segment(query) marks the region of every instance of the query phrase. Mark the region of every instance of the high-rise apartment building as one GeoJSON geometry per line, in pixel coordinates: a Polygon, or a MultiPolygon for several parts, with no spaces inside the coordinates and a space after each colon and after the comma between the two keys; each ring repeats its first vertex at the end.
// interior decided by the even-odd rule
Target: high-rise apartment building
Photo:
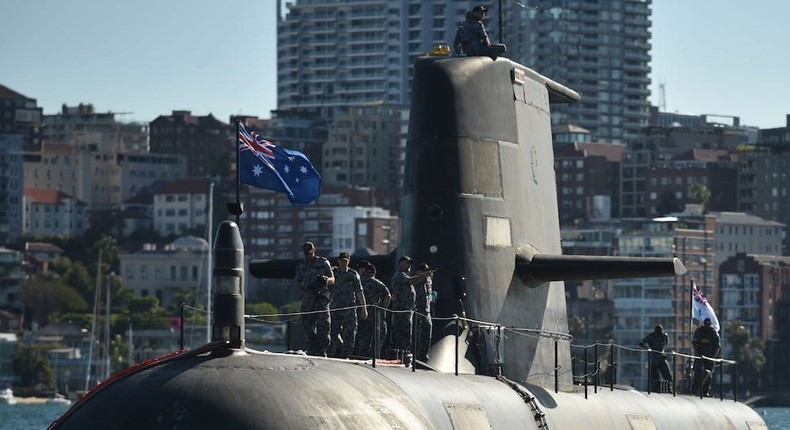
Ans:
{"type": "Polygon", "coordinates": [[[552,122],[577,125],[586,128],[600,141],[623,142],[638,137],[640,129],[648,124],[649,110],[651,0],[541,0],[530,4],[529,10],[514,4],[507,5],[504,38],[509,48],[509,57],[579,92],[582,100],[578,103],[552,106],[552,122]]]}
{"type": "MultiPolygon", "coordinates": [[[[465,13],[478,3],[488,6],[490,10],[485,22],[491,41],[500,41],[499,2],[490,1],[344,0],[296,0],[289,3],[278,25],[278,108],[317,111],[329,119],[338,107],[373,102],[408,105],[411,84],[411,67],[416,57],[438,43],[451,44],[458,26],[465,18],[465,13]]],[[[583,98],[580,103],[552,107],[552,118],[555,123],[572,123],[586,128],[599,140],[618,142],[637,137],[640,129],[648,124],[649,112],[651,0],[541,0],[526,7],[516,2],[502,2],[502,41],[509,46],[506,56],[580,92],[583,98]]]]}
{"type": "Polygon", "coordinates": [[[417,56],[428,51],[436,44],[450,44],[465,13],[477,4],[492,5],[493,1],[440,1],[428,2],[413,0],[296,0],[287,3],[287,13],[277,12],[281,18],[278,24],[278,109],[302,109],[320,113],[324,118],[332,118],[337,108],[374,102],[396,105],[408,105],[411,86],[411,67],[417,56]]]}

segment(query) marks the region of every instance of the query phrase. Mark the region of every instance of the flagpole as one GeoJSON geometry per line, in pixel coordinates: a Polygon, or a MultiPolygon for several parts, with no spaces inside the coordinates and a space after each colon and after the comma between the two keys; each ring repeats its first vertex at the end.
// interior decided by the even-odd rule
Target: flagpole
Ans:
{"type": "Polygon", "coordinates": [[[236,199],[235,203],[228,203],[227,208],[230,214],[235,215],[237,227],[240,223],[240,216],[243,212],[243,206],[240,200],[240,150],[239,146],[240,136],[240,119],[237,117],[235,121],[236,125],[236,137],[234,143],[234,147],[236,159],[236,199]]]}
{"type": "Polygon", "coordinates": [[[689,320],[689,325],[688,336],[691,355],[693,355],[692,339],[693,335],[692,333],[693,329],[693,323],[694,307],[693,309],[694,301],[694,282],[692,279],[690,282],[691,289],[690,290],[690,300],[689,307],[690,305],[689,320]]]}

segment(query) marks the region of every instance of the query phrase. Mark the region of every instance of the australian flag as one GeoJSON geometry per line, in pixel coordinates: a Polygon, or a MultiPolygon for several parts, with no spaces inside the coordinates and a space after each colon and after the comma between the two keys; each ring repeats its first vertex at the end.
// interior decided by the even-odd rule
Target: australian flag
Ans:
{"type": "Polygon", "coordinates": [[[239,154],[239,182],[257,187],[287,193],[292,205],[306,205],[317,199],[320,195],[321,177],[307,157],[301,152],[287,149],[277,146],[264,139],[256,131],[248,131],[243,124],[239,124],[238,146],[239,154]]]}

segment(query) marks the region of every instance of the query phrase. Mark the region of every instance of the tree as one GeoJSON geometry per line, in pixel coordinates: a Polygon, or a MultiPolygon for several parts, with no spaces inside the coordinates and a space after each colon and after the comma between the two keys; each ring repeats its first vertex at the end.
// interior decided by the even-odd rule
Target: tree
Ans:
{"type": "Polygon", "coordinates": [[[279,321],[279,318],[277,308],[272,304],[268,302],[263,302],[259,303],[247,303],[245,307],[245,313],[249,315],[256,315],[261,319],[266,321],[275,322],[279,321]]]}
{"type": "Polygon", "coordinates": [[[737,362],[739,386],[756,386],[759,382],[759,374],[765,364],[764,348],[761,339],[752,339],[749,331],[742,320],[733,320],[728,323],[726,330],[727,338],[728,342],[732,349],[732,358],[737,362]]]}
{"type": "Polygon", "coordinates": [[[19,378],[21,386],[28,387],[41,384],[47,389],[54,389],[54,377],[52,369],[49,362],[45,356],[43,347],[37,346],[30,346],[20,345],[13,357],[12,365],[15,373],[19,378]]]}
{"type": "Polygon", "coordinates": [[[694,203],[701,204],[705,210],[706,209],[711,195],[711,192],[705,184],[697,182],[688,187],[688,196],[690,201],[694,203]]]}
{"type": "Polygon", "coordinates": [[[26,308],[31,310],[34,320],[43,325],[48,324],[53,315],[68,312],[78,312],[88,310],[88,305],[78,292],[62,284],[61,280],[48,276],[37,275],[26,280],[23,290],[23,300],[26,308]]]}

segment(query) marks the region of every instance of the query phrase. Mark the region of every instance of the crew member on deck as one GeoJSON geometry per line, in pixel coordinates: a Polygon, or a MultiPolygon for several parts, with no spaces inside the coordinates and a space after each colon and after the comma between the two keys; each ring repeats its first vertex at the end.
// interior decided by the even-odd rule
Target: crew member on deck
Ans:
{"type": "Polygon", "coordinates": [[[306,241],[303,246],[304,258],[297,262],[295,272],[295,287],[301,295],[302,324],[304,329],[307,354],[325,357],[330,340],[330,322],[329,305],[331,297],[330,287],[335,281],[330,263],[326,258],[317,256],[314,244],[306,241]]]}

